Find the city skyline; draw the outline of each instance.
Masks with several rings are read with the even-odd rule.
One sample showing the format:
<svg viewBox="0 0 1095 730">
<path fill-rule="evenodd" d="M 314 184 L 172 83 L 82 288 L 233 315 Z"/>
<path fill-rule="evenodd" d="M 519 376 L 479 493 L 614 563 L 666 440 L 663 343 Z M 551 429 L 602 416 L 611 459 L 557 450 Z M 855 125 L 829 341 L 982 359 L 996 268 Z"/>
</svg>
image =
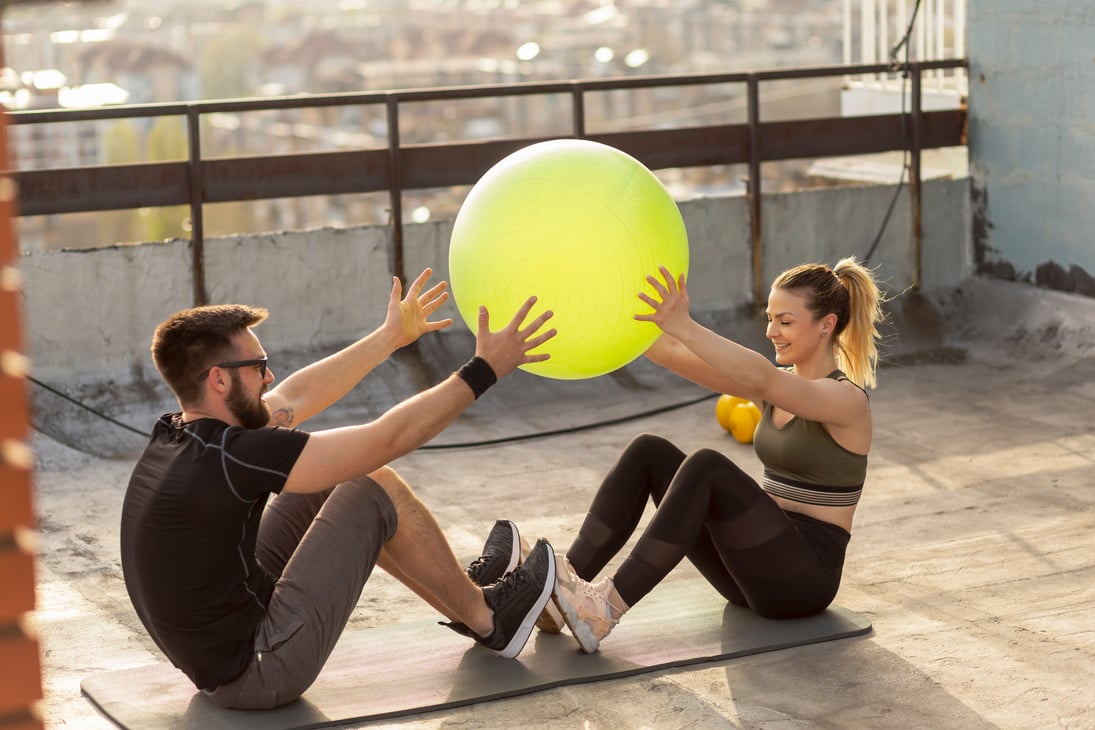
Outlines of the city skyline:
<svg viewBox="0 0 1095 730">
<path fill-rule="evenodd" d="M 610 3 L 581 1 L 528 3 L 475 1 L 397 2 L 319 2 L 304 7 L 280 2 L 248 2 L 226 9 L 218 5 L 131 0 L 103 4 L 14 6 L 4 20 L 6 72 L 0 82 L 10 108 L 42 108 L 47 102 L 75 107 L 95 102 L 95 93 L 76 94 L 72 88 L 96 85 L 105 103 L 142 103 L 472 83 L 723 70 L 833 62 L 840 58 L 841 0 L 786 0 L 779 2 Z M 147 77 L 173 67 L 178 77 L 169 83 Z M 66 88 L 65 104 L 50 98 L 49 90 Z"/>
</svg>

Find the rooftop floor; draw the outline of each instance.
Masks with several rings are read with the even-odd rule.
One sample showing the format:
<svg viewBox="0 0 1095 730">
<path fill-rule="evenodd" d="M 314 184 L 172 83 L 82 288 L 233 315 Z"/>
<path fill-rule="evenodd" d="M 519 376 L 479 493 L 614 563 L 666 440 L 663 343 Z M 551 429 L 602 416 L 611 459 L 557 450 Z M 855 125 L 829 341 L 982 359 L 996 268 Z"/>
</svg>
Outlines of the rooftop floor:
<svg viewBox="0 0 1095 730">
<path fill-rule="evenodd" d="M 869 616 L 875 629 L 866 636 L 613 681 L 555 689 L 509 700 L 355 727 L 462 728 L 520 727 L 957 728 L 1095 727 L 1095 418 L 1094 301 L 979 279 L 936 301 L 948 344 L 966 357 L 885 367 L 872 397 L 876 431 L 868 480 L 859 510 L 837 604 Z M 43 708 L 48 727 L 113 728 L 80 693 L 79 682 L 90 674 L 162 661 L 128 605 L 119 567 L 117 533 L 120 506 L 132 459 L 99 460 L 38 437 L 39 622 L 46 694 Z M 642 431 L 660 432 L 686 449 L 719 447 L 754 474 L 760 469 L 750 447 L 737 444 L 715 421 L 713 400 L 706 401 L 619 424 L 489 447 L 416 452 L 395 464 L 433 510 L 460 558 L 473 558 L 495 517 L 514 518 L 528 537 L 546 536 L 559 548 L 569 544 L 600 478 L 629 437 Z M 668 375 L 654 375 L 590 398 L 588 388 L 556 381 L 538 382 L 539 395 L 500 386 L 435 442 L 451 443 L 586 424 L 695 398 L 703 392 Z M 350 627 L 359 629 L 436 616 L 433 610 L 385 574 L 372 578 Z"/>
</svg>

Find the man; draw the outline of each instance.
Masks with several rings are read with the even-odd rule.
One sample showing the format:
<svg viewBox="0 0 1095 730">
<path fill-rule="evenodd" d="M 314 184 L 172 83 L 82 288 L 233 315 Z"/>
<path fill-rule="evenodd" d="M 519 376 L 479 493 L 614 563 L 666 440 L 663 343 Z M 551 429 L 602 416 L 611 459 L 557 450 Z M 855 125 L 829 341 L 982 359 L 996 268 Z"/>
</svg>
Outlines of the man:
<svg viewBox="0 0 1095 730">
<path fill-rule="evenodd" d="M 556 584 L 552 546 L 539 540 L 521 564 L 482 588 L 461 567 L 431 513 L 388 463 L 420 446 L 444 429 L 497 379 L 522 364 L 544 360 L 548 354 L 528 354 L 555 335 L 555 330 L 539 332 L 552 313 L 547 311 L 522 327 L 536 298 L 529 298 L 505 328 L 491 333 L 488 312 L 480 306 L 475 357 L 445 381 L 394 406 L 372 423 L 309 433 L 293 429 L 338 400 L 391 353 L 425 333 L 449 327 L 453 320 L 429 321 L 448 298 L 445 281 L 421 291 L 432 272 L 426 268 L 403 297 L 399 280 L 394 281 L 384 324 L 359 341 L 300 370 L 269 391 L 274 375 L 254 328 L 268 316 L 266 309 L 237 305 L 197 307 L 176 313 L 157 327 L 151 348 L 155 365 L 179 402 L 180 412 L 162 416 L 132 474 L 122 509 L 121 558 L 126 585 L 138 616 L 165 655 L 219 706 L 242 709 L 274 708 L 297 698 L 313 683 L 342 632 L 374 565 L 381 566 L 483 645 L 510 659 L 520 652 Z"/>
</svg>

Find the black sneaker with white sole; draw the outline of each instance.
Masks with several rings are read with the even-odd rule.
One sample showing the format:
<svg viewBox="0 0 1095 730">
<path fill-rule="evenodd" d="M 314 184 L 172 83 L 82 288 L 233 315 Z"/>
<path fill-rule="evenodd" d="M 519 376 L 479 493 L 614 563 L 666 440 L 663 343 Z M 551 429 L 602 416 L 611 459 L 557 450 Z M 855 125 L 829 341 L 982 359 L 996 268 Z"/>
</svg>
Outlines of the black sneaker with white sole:
<svg viewBox="0 0 1095 730">
<path fill-rule="evenodd" d="M 482 550 L 482 554 L 464 569 L 472 581 L 481 587 L 489 586 L 522 562 L 531 550 L 528 544 L 521 536 L 514 522 L 507 520 L 497 520 L 488 535 Z M 549 601 L 535 623 L 537 628 L 548 633 L 560 633 L 565 624 L 562 614 L 553 601 Z M 438 622 L 462 635 L 475 638 L 475 633 L 462 623 Z"/>
<path fill-rule="evenodd" d="M 492 585 L 482 588 L 486 604 L 493 611 L 494 629 L 487 637 L 474 637 L 484 646 L 499 652 L 503 658 L 515 658 L 524 647 L 540 615 L 555 589 L 556 581 L 556 564 L 553 549 L 547 541 L 541 538 L 536 543 L 523 562 Z"/>
<path fill-rule="evenodd" d="M 466 567 L 465 571 L 474 583 L 482 587 L 491 585 L 519 564 L 521 556 L 520 536 L 516 525 L 510 520 L 497 520 L 487 537 L 480 556 Z"/>
</svg>

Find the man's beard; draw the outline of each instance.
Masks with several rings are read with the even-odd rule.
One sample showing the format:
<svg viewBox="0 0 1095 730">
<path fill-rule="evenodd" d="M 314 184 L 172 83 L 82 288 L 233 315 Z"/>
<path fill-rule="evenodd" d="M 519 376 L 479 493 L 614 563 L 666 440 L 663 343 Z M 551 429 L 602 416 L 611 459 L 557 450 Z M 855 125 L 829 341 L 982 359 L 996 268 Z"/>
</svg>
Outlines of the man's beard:
<svg viewBox="0 0 1095 730">
<path fill-rule="evenodd" d="M 261 392 L 252 399 L 244 390 L 241 379 L 237 371 L 233 370 L 229 373 L 232 380 L 232 389 L 226 398 L 225 403 L 229 410 L 238 421 L 243 428 L 252 429 L 268 426 L 271 416 L 269 407 L 261 396 Z"/>
</svg>

